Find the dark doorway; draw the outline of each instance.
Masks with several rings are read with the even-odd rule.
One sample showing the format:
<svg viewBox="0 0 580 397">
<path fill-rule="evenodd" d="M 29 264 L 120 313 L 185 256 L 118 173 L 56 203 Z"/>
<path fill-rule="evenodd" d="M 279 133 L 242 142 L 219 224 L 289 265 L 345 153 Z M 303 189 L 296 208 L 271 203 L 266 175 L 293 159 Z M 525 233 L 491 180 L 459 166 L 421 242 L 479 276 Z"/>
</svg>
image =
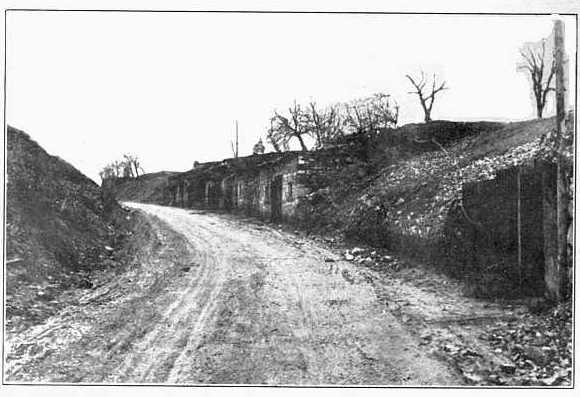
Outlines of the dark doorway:
<svg viewBox="0 0 580 397">
<path fill-rule="evenodd" d="M 273 222 L 280 222 L 282 219 L 282 176 L 275 176 L 272 182 L 270 192 L 271 190 L 271 218 Z"/>
<path fill-rule="evenodd" d="M 224 206 L 226 210 L 232 210 L 234 206 L 233 202 L 234 192 L 233 178 L 229 178 L 225 180 L 224 185 Z"/>
<path fill-rule="evenodd" d="M 208 199 L 208 206 L 210 209 L 214 209 L 218 208 L 219 192 L 219 186 L 217 186 L 214 182 L 210 182 L 208 185 L 208 190 L 207 192 L 208 196 L 207 201 Z"/>
</svg>

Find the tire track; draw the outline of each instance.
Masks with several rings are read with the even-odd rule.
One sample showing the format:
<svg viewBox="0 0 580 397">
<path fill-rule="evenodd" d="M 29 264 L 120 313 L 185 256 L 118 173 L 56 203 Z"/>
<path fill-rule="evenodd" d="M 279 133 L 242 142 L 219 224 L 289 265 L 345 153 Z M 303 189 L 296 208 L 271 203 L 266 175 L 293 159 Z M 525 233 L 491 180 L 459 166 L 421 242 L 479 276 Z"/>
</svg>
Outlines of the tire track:
<svg viewBox="0 0 580 397">
<path fill-rule="evenodd" d="M 157 231 L 173 237 L 167 241 L 167 248 L 158 249 L 140 266 L 96 291 L 68 317 L 57 317 L 28 335 L 42 338 L 55 334 L 60 324 L 81 331 L 70 343 L 56 346 L 60 351 L 58 358 L 37 359 L 48 360 L 54 375 L 43 377 L 42 369 L 32 371 L 44 379 L 63 379 L 62 372 L 75 382 L 89 379 L 119 383 L 224 384 L 448 384 L 455 380 L 447 367 L 423 353 L 417 342 L 377 300 L 372 286 L 330 271 L 323 258 L 334 255 L 316 243 L 267 226 L 246 222 L 234 217 L 153 205 L 128 203 L 150 218 Z M 353 265 L 347 262 L 334 265 L 355 274 Z M 104 319 L 104 326 L 87 323 L 87 319 Z M 107 297 L 119 292 L 124 294 L 107 303 Z M 19 361 L 17 356 L 11 361 L 24 367 L 27 361 Z M 24 339 L 18 342 L 22 347 L 31 342 Z M 92 363 L 100 373 L 90 373 Z M 188 271 L 177 270 L 187 262 Z M 113 290 L 118 283 L 126 289 Z M 106 302 L 100 307 L 96 298 Z"/>
<path fill-rule="evenodd" d="M 164 211 L 149 211 L 138 206 L 133 206 L 171 223 L 175 230 L 186 236 L 191 244 L 190 249 L 199 266 L 195 275 L 191 277 L 186 288 L 181 291 L 176 299 L 164 314 L 161 322 L 135 347 L 119 370 L 120 374 L 114 381 L 121 381 L 156 382 L 161 377 L 166 377 L 168 373 L 174 373 L 176 363 L 175 352 L 181 351 L 185 345 L 191 349 L 194 340 L 198 340 L 213 310 L 223 282 L 224 273 L 222 264 L 216 256 L 209 241 L 199 235 L 191 233 L 191 226 L 167 215 Z"/>
</svg>

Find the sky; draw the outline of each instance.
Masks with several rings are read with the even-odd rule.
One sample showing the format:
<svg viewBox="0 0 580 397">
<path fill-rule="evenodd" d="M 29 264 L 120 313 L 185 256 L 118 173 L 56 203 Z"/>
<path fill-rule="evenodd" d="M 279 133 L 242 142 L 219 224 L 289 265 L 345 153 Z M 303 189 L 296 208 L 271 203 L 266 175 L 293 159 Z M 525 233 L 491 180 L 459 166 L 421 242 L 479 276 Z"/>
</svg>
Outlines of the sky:
<svg viewBox="0 0 580 397">
<path fill-rule="evenodd" d="M 390 93 L 400 105 L 400 124 L 423 121 L 423 113 L 404 74 L 435 73 L 450 87 L 436 98 L 432 119 L 514 121 L 534 118 L 534 108 L 527 77 L 515 67 L 519 60 L 518 50 L 524 43 L 538 41 L 551 33 L 554 18 L 537 16 L 270 14 L 9 12 L 7 18 L 6 117 L 7 123 L 28 133 L 50 153 L 61 157 L 99 183 L 98 172 L 108 163 L 129 152 L 139 157 L 146 172 L 189 170 L 195 162 L 220 160 L 232 156 L 230 144 L 235 134 L 235 120 L 239 123 L 240 155 L 250 155 L 253 146 L 266 131 L 273 110 L 285 111 L 294 101 L 305 104 L 314 99 L 319 105 L 343 102 L 381 92 Z M 571 18 L 565 20 L 567 50 L 573 62 L 576 48 L 576 22 Z"/>
</svg>

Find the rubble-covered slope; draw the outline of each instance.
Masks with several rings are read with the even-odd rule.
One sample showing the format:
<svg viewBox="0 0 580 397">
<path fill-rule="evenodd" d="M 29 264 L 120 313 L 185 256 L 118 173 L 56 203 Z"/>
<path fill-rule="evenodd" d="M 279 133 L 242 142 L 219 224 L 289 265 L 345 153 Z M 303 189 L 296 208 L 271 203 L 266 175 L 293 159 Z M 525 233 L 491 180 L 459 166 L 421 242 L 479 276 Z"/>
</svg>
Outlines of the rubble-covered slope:
<svg viewBox="0 0 580 397">
<path fill-rule="evenodd" d="M 346 213 L 346 221 L 347 233 L 382 241 L 372 241 L 389 245 L 387 229 L 392 230 L 399 234 L 428 240 L 440 231 L 448 211 L 455 202 L 461 198 L 462 187 L 464 183 L 493 179 L 499 170 L 525 163 L 535 158 L 541 149 L 543 137 L 555 127 L 555 119 L 545 119 L 507 124 L 504 128 L 482 134 L 467 137 L 454 143 L 450 146 L 418 155 L 383 169 L 370 185 L 362 191 L 354 201 L 343 203 L 343 209 Z"/>
</svg>

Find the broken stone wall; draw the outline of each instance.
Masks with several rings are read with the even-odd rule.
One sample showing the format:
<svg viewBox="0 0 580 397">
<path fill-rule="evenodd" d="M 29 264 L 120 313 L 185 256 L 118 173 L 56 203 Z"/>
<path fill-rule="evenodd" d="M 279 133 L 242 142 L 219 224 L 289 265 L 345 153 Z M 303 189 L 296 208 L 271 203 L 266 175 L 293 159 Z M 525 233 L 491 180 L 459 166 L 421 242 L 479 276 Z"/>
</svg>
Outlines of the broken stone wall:
<svg viewBox="0 0 580 397">
<path fill-rule="evenodd" d="M 247 175 L 236 175 L 230 178 L 232 187 L 229 191 L 229 195 L 231 196 L 232 210 L 251 216 L 255 216 L 259 214 L 258 201 L 258 184 L 257 177 L 252 174 Z"/>
<path fill-rule="evenodd" d="M 336 180 L 346 170 L 351 170 L 355 179 L 365 176 L 367 171 L 367 164 L 360 160 L 361 148 L 356 139 L 347 144 L 315 152 L 288 152 L 279 154 L 273 153 L 257 156 L 225 160 L 221 163 L 208 166 L 201 164 L 198 169 L 184 173 L 172 179 L 167 188 L 169 205 L 192 208 L 223 209 L 269 220 L 275 215 L 279 215 L 275 221 L 284 222 L 304 222 L 312 215 L 303 204 L 311 195 L 312 191 L 323 189 Z M 274 193 L 279 197 L 279 211 L 272 211 Z M 273 186 L 277 186 L 280 191 L 273 193 Z"/>
<path fill-rule="evenodd" d="M 296 208 L 299 201 L 306 193 L 306 188 L 298 181 L 298 171 L 299 155 L 292 158 L 268 166 L 260 167 L 259 172 L 255 175 L 236 178 L 239 193 L 238 208 L 246 214 L 259 217 L 268 221 L 272 217 L 273 193 L 274 180 L 277 178 L 281 179 L 280 205 L 281 217 L 280 221 L 291 221 L 297 217 Z"/>
<path fill-rule="evenodd" d="M 297 184 L 304 187 L 303 193 L 300 200 L 296 203 L 296 211 L 303 226 L 312 229 L 335 229 L 340 228 L 340 219 L 336 216 L 339 212 L 339 207 L 349 195 L 362 189 L 369 172 L 369 163 L 364 160 L 362 150 L 356 140 L 347 145 L 343 145 L 319 151 L 306 153 L 302 158 L 298 168 L 297 179 Z"/>
<path fill-rule="evenodd" d="M 280 204 L 281 217 L 276 221 L 291 221 L 297 217 L 296 207 L 301 198 L 308 192 L 307 188 L 301 184 L 298 175 L 306 171 L 299 171 L 299 155 L 295 153 L 284 153 L 283 155 L 253 156 L 246 158 L 225 160 L 221 165 L 215 165 L 205 171 L 201 169 L 184 173 L 172 179 L 167 188 L 167 204 L 190 208 L 221 209 L 269 220 L 272 215 L 272 185 L 275 178 L 281 179 Z"/>
</svg>

